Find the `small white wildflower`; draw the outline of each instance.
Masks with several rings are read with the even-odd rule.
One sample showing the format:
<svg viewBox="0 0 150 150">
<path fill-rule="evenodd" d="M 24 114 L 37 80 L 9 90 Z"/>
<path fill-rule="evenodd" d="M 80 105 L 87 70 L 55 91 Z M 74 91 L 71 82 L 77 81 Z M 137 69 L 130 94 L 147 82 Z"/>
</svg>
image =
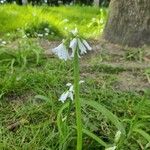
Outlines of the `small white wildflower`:
<svg viewBox="0 0 150 150">
<path fill-rule="evenodd" d="M 48 28 L 44 28 L 44 30 L 48 33 L 49 33 L 49 29 Z"/>
<path fill-rule="evenodd" d="M 59 101 L 61 101 L 63 104 L 67 99 L 68 98 L 69 98 L 73 101 L 74 87 L 71 83 L 68 83 L 65 85 L 69 87 L 69 90 L 65 92 L 60 96 Z M 78 82 L 80 83 L 78 84 L 81 84 L 85 82 L 82 80 Z"/>
<path fill-rule="evenodd" d="M 48 36 L 48 33 L 45 33 L 45 36 Z"/>
<path fill-rule="evenodd" d="M 63 103 L 68 99 L 66 98 L 71 98 L 69 99 L 73 100 L 73 94 L 74 90 L 73 89 L 73 85 L 70 83 L 65 84 L 68 86 L 69 86 L 69 90 L 66 92 L 65 92 L 60 96 L 59 101 L 61 101 Z"/>
<path fill-rule="evenodd" d="M 70 57 L 67 49 L 66 48 L 66 47 L 63 43 L 61 44 L 57 47 L 53 49 L 52 48 L 52 52 L 56 54 L 59 58 L 66 61 L 66 60 L 70 59 Z"/>
<path fill-rule="evenodd" d="M 43 37 L 43 34 L 37 34 L 38 37 Z"/>
<path fill-rule="evenodd" d="M 115 146 L 107 148 L 104 150 L 116 150 L 117 147 Z"/>
<path fill-rule="evenodd" d="M 2 43 L 1 41 L 2 45 L 6 45 L 6 41 L 2 41 Z"/>
</svg>

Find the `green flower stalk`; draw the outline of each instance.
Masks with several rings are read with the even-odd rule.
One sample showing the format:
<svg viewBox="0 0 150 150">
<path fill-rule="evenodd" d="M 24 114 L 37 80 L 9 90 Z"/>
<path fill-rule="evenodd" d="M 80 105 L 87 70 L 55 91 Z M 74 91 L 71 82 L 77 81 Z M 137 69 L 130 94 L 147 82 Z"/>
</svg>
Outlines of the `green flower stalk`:
<svg viewBox="0 0 150 150">
<path fill-rule="evenodd" d="M 82 150 L 82 116 L 81 107 L 81 103 L 79 95 L 79 87 L 80 83 L 83 83 L 83 81 L 79 81 L 79 58 L 81 58 L 80 55 L 87 53 L 87 50 L 91 50 L 92 49 L 86 41 L 86 40 L 83 39 L 79 37 L 77 29 L 74 30 L 70 32 L 73 34 L 71 34 L 72 36 L 66 40 L 62 40 L 64 41 L 57 47 L 53 49 L 53 52 L 61 59 L 66 61 L 67 60 L 72 60 L 73 57 L 74 63 L 74 84 L 73 86 L 70 82 L 66 85 L 69 86 L 69 90 L 63 93 L 59 99 L 59 101 L 63 102 L 64 103 L 68 98 L 72 100 L 73 100 L 75 96 L 75 106 L 76 116 L 77 134 L 77 150 Z M 65 43 L 69 41 L 69 44 L 67 43 L 68 44 Z M 69 106 L 69 112 L 71 106 Z M 67 116 L 67 122 L 68 120 L 68 114 Z M 68 46 L 68 47 L 66 46 L 67 44 Z M 68 50 L 72 49 L 71 50 L 71 51 Z"/>
<path fill-rule="evenodd" d="M 82 150 L 82 118 L 81 107 L 81 103 L 79 97 L 79 63 L 78 52 L 77 54 L 78 46 L 75 52 L 74 59 L 74 88 L 75 100 L 76 116 L 77 132 L 77 150 Z"/>
</svg>

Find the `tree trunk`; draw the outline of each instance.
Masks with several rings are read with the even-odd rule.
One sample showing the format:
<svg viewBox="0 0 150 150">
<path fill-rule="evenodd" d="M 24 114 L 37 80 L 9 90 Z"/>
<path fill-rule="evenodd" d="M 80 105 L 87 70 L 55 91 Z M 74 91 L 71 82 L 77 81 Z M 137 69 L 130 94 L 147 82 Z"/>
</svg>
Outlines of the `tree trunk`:
<svg viewBox="0 0 150 150">
<path fill-rule="evenodd" d="M 99 6 L 99 0 L 94 0 L 93 2 L 94 6 Z"/>
<path fill-rule="evenodd" d="M 104 31 L 104 38 L 109 41 L 113 43 L 135 47 L 141 46 L 147 44 L 145 45 L 150 45 L 150 0 L 111 0 L 110 5 L 110 10 L 107 23 L 106 24 Z"/>
<path fill-rule="evenodd" d="M 28 1 L 26 0 L 22 0 L 22 5 L 27 5 L 28 3 Z"/>
</svg>

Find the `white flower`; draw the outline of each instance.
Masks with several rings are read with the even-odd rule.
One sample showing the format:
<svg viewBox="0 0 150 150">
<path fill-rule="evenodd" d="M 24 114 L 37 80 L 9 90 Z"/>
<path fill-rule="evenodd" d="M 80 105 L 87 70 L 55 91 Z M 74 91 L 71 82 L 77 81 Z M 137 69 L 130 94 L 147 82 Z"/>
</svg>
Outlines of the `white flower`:
<svg viewBox="0 0 150 150">
<path fill-rule="evenodd" d="M 82 39 L 80 40 L 79 38 L 75 38 L 70 42 L 70 46 L 69 46 L 72 50 L 71 58 L 72 57 L 74 57 L 75 50 L 76 50 L 78 46 L 79 51 L 78 52 L 78 56 L 80 57 L 79 53 L 80 54 L 82 54 L 80 55 L 87 53 L 87 50 L 92 50 L 92 49 L 86 41 L 87 40 Z"/>
<path fill-rule="evenodd" d="M 71 41 L 70 39 L 70 43 L 68 49 L 68 51 L 65 45 L 63 43 L 61 44 L 57 47 L 52 50 L 60 59 L 64 59 L 65 60 L 70 59 L 74 57 L 76 50 L 77 52 L 77 54 L 80 59 L 80 53 L 81 55 L 87 53 L 87 50 L 92 50 L 92 49 L 87 42 L 87 41 L 81 38 L 80 38 L 77 36 L 78 32 L 77 28 L 74 28 L 76 29 L 71 31 L 74 37 Z M 69 49 L 70 47 L 71 49 L 71 50 Z"/>
<path fill-rule="evenodd" d="M 45 36 L 48 36 L 48 33 L 45 33 Z"/>
<path fill-rule="evenodd" d="M 118 147 L 114 146 L 112 147 L 107 148 L 104 150 L 114 150 Z"/>
<path fill-rule="evenodd" d="M 6 41 L 2 41 L 2 44 L 5 45 L 6 43 Z"/>
<path fill-rule="evenodd" d="M 72 51 L 71 58 L 74 57 L 75 51 L 77 48 L 78 42 L 77 38 L 74 38 L 70 43 L 69 47 L 73 50 Z"/>
<path fill-rule="evenodd" d="M 63 104 L 67 99 L 68 98 L 69 98 L 73 101 L 74 87 L 71 83 L 68 83 L 65 85 L 69 87 L 69 90 L 65 92 L 60 96 L 59 101 L 61 101 Z M 78 82 L 80 83 L 78 84 L 81 84 L 85 82 L 82 80 Z"/>
<path fill-rule="evenodd" d="M 43 37 L 43 34 L 37 34 L 38 37 Z"/>
<path fill-rule="evenodd" d="M 69 99 L 73 100 L 73 91 L 74 93 L 73 85 L 71 83 L 67 83 L 66 86 L 69 86 L 69 90 L 65 92 L 60 96 L 59 101 L 61 101 L 63 103 L 68 99 L 66 98 L 71 98 Z"/>
<path fill-rule="evenodd" d="M 86 48 L 79 38 L 78 39 L 78 44 L 80 52 L 81 55 L 87 53 L 86 50 Z"/>
<path fill-rule="evenodd" d="M 66 47 L 63 43 L 61 44 L 57 47 L 53 49 L 52 48 L 52 52 L 56 54 L 59 58 L 66 61 L 66 60 L 70 59 L 70 57 L 67 49 L 66 48 Z"/>
<path fill-rule="evenodd" d="M 44 30 L 48 33 L 49 33 L 49 29 L 48 28 L 44 28 Z"/>
</svg>

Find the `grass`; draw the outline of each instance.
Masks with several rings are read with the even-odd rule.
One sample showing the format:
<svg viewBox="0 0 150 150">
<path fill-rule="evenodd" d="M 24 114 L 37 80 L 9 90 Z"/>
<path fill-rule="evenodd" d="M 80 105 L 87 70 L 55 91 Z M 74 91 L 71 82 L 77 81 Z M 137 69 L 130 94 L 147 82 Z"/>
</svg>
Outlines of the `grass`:
<svg viewBox="0 0 150 150">
<path fill-rule="evenodd" d="M 91 30 L 86 26 L 91 19 L 99 14 L 99 9 L 92 7 L 66 6 L 68 7 L 35 7 L 29 6 L 21 7 L 14 5 L 5 5 L 0 7 L 0 32 L 1 38 L 7 41 L 11 41 L 11 43 L 0 47 L 0 149 L 9 150 L 31 149 L 36 150 L 44 150 L 75 149 L 76 145 L 75 115 L 73 106 L 67 126 L 65 123 L 67 112 L 66 108 L 68 104 L 61 104 L 58 100 L 59 96 L 66 90 L 65 84 L 69 82 L 73 83 L 73 65 L 71 61 L 67 62 L 63 62 L 54 57 L 48 57 L 43 49 L 33 37 L 26 38 L 22 38 L 22 31 L 25 35 L 27 28 L 31 30 L 38 29 L 33 25 L 48 21 L 48 25 L 53 25 L 61 34 L 55 33 L 58 39 L 62 39 L 61 35 L 67 35 L 63 29 L 66 25 L 69 29 L 73 29 L 75 22 L 82 33 L 81 34 L 87 38 L 95 38 L 99 33 L 99 28 L 95 29 Z M 145 90 L 141 93 L 133 91 L 124 91 L 115 89 L 114 85 L 117 81 L 117 75 L 121 72 L 127 71 L 123 68 L 119 67 L 113 67 L 110 65 L 99 65 L 96 60 L 100 57 L 96 55 L 93 61 L 89 58 L 89 63 L 87 69 L 83 60 L 81 63 L 81 79 L 86 81 L 81 87 L 80 95 L 83 102 L 82 107 L 84 128 L 83 143 L 83 150 L 105 149 L 103 145 L 113 145 L 115 134 L 122 125 L 126 133 L 118 143 L 118 150 L 148 150 L 149 137 L 150 131 L 149 127 L 150 123 L 150 114 L 149 109 L 150 105 L 149 96 L 149 90 Z M 66 24 L 60 25 L 60 22 L 66 18 L 70 21 Z M 38 14 L 36 18 L 32 20 L 32 13 Z M 50 36 L 51 41 L 57 38 L 56 37 Z M 63 133 L 63 137 L 60 136 L 60 129 Z M 38 18 L 37 23 L 32 23 Z M 92 22 L 91 29 L 93 25 L 96 22 Z M 21 27 L 21 30 L 16 30 Z M 11 35 L 7 36 L 8 32 Z M 17 41 L 16 45 L 13 44 Z M 102 139 L 105 143 L 101 142 Z M 95 31 L 93 36 L 93 30 Z M 90 100 L 94 102 L 92 104 Z M 112 113 L 116 116 L 115 118 Z"/>
<path fill-rule="evenodd" d="M 99 36 L 100 33 L 96 31 L 98 30 L 102 30 L 106 19 L 106 9 L 103 9 L 103 11 L 100 11 L 100 9 L 96 7 L 92 7 L 84 6 L 86 7 L 74 6 L 68 6 L 52 7 L 40 6 L 42 7 L 34 6 L 35 7 L 30 6 L 26 6 L 20 7 L 16 5 L 3 5 L 5 6 L 1 6 L 0 15 L 0 33 L 3 34 L 11 32 L 16 32 L 18 29 L 18 32 L 22 29 L 27 35 L 33 37 L 38 35 L 35 34 L 41 34 L 47 33 L 43 30 L 47 28 L 49 29 L 49 33 L 48 37 L 51 39 L 59 39 L 66 36 L 68 34 L 68 30 L 70 31 L 76 27 L 80 29 L 80 33 L 87 38 L 91 38 L 94 37 Z M 101 17 L 101 23 L 97 22 Z M 92 21 L 93 18 L 96 18 L 96 20 Z"/>
</svg>

